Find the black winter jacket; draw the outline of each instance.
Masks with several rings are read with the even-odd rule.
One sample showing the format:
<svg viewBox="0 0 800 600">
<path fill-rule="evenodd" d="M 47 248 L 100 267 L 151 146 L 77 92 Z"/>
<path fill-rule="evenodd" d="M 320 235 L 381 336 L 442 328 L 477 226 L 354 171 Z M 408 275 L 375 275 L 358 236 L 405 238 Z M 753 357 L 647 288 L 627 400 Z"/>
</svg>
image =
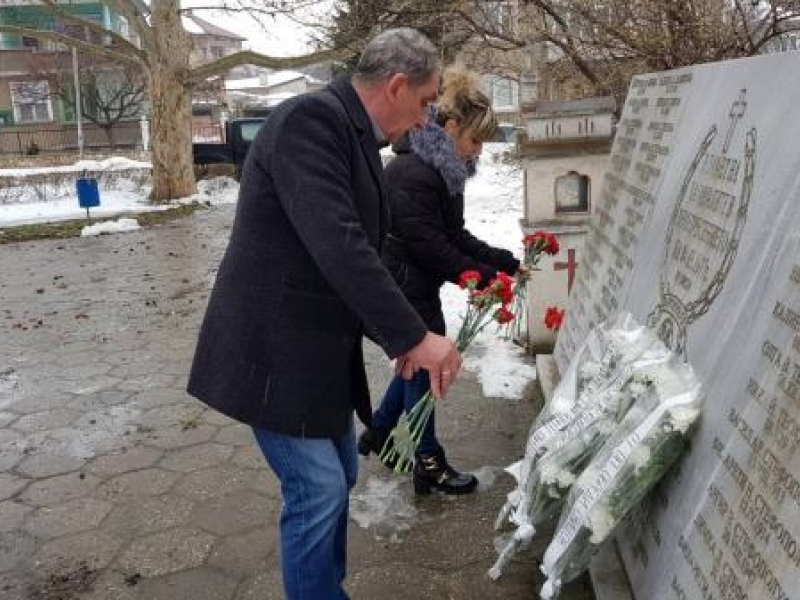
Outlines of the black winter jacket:
<svg viewBox="0 0 800 600">
<path fill-rule="evenodd" d="M 441 127 L 432 122 L 423 130 L 414 132 L 393 148 L 398 155 L 385 169 L 391 213 L 390 233 L 383 247 L 382 258 L 406 296 L 431 330 L 440 334 L 445 334 L 445 324 L 439 296 L 440 288 L 446 281 L 457 283 L 460 274 L 467 270 L 478 270 L 482 276 L 481 287 L 500 270 L 512 275 L 519 269 L 519 262 L 510 251 L 493 247 L 474 236 L 465 228 L 463 191 L 468 171 L 463 162 L 456 158 L 453 143 Z"/>
<path fill-rule="evenodd" d="M 270 115 L 250 149 L 244 167 L 236 215 L 229 244 L 221 264 L 201 329 L 188 386 L 189 393 L 225 414 L 253 426 L 293 436 L 326 437 L 343 435 L 350 426 L 354 409 L 368 426 L 372 415 L 362 351 L 362 334 L 368 334 L 393 358 L 415 347 L 425 336 L 426 327 L 380 260 L 379 249 L 388 227 L 389 211 L 382 185 L 382 168 L 372 123 L 352 85 L 342 79 L 323 90 L 285 101 Z"/>
</svg>

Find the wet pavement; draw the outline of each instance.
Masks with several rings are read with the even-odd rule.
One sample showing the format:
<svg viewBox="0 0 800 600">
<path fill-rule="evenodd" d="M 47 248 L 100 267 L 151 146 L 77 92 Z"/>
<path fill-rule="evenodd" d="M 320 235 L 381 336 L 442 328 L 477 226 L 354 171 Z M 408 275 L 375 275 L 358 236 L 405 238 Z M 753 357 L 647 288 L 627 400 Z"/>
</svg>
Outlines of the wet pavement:
<svg viewBox="0 0 800 600">
<path fill-rule="evenodd" d="M 227 241 L 234 207 L 227 205 L 147 230 L 109 236 L 0 245 L 0 597 L 4 600 L 140 599 L 161 600 L 234 600 L 283 598 L 278 570 L 277 525 L 280 506 L 279 486 L 256 449 L 249 429 L 207 409 L 183 391 L 199 324 L 218 261 Z M 391 474 L 374 460 L 364 461 L 352 501 L 348 589 L 353 600 L 534 598 L 541 583 L 535 557 L 542 552 L 545 539 L 513 564 L 499 581 L 492 581 L 485 575 L 495 558 L 493 520 L 513 482 L 501 469 L 521 453 L 534 408 L 534 401 L 485 398 L 474 373 L 464 373 L 436 417 L 440 437 L 454 466 L 479 473 L 480 491 L 468 497 L 415 497 L 409 477 Z M 378 349 L 368 344 L 367 357 L 373 397 L 379 396 L 391 374 L 386 360 Z M 583 581 L 570 587 L 562 597 L 572 600 L 592 598 Z"/>
</svg>

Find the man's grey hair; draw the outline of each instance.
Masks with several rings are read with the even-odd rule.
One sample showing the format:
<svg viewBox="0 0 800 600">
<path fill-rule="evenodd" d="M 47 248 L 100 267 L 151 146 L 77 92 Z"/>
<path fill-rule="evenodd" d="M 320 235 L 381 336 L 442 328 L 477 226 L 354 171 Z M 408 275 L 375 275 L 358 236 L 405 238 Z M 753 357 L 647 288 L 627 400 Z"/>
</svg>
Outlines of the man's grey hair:
<svg viewBox="0 0 800 600">
<path fill-rule="evenodd" d="M 394 74 L 401 73 L 408 75 L 410 85 L 417 86 L 426 83 L 434 73 L 440 69 L 440 62 L 437 49 L 427 37 L 415 29 L 405 27 L 386 30 L 379 34 L 370 41 L 363 51 L 353 74 L 354 81 L 367 85 L 376 84 Z"/>
</svg>

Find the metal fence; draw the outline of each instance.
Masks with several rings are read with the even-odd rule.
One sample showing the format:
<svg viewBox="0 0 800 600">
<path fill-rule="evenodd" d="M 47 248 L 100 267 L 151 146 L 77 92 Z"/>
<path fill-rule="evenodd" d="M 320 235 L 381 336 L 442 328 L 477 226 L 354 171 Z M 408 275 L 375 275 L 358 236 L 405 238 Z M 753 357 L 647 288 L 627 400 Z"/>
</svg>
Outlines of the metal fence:
<svg viewBox="0 0 800 600">
<path fill-rule="evenodd" d="M 6 127 L 0 128 L 0 154 L 27 155 L 67 151 L 76 151 L 78 147 L 77 128 L 72 126 L 57 128 Z M 84 149 L 89 150 L 96 150 L 116 148 L 128 148 L 142 146 L 142 128 L 138 121 L 118 123 L 112 130 L 113 147 L 104 131 L 95 125 L 83 125 Z"/>
</svg>

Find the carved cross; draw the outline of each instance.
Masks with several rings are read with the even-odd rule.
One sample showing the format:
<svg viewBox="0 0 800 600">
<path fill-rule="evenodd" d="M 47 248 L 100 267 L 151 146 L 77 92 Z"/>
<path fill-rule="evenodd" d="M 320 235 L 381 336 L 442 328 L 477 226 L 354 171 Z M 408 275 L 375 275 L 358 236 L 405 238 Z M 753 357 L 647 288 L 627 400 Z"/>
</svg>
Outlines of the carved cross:
<svg viewBox="0 0 800 600">
<path fill-rule="evenodd" d="M 568 293 L 570 292 L 574 279 L 575 274 L 579 263 L 575 260 L 576 254 L 574 249 L 567 249 L 567 261 L 563 262 L 559 261 L 554 263 L 554 271 L 567 270 L 568 280 Z"/>
<path fill-rule="evenodd" d="M 739 98 L 733 103 L 729 112 L 729 116 L 731 120 L 722 150 L 723 155 L 727 154 L 734 131 L 738 123 L 738 120 L 742 118 L 746 110 L 747 103 L 744 99 L 746 94 L 747 89 L 741 89 Z"/>
</svg>

